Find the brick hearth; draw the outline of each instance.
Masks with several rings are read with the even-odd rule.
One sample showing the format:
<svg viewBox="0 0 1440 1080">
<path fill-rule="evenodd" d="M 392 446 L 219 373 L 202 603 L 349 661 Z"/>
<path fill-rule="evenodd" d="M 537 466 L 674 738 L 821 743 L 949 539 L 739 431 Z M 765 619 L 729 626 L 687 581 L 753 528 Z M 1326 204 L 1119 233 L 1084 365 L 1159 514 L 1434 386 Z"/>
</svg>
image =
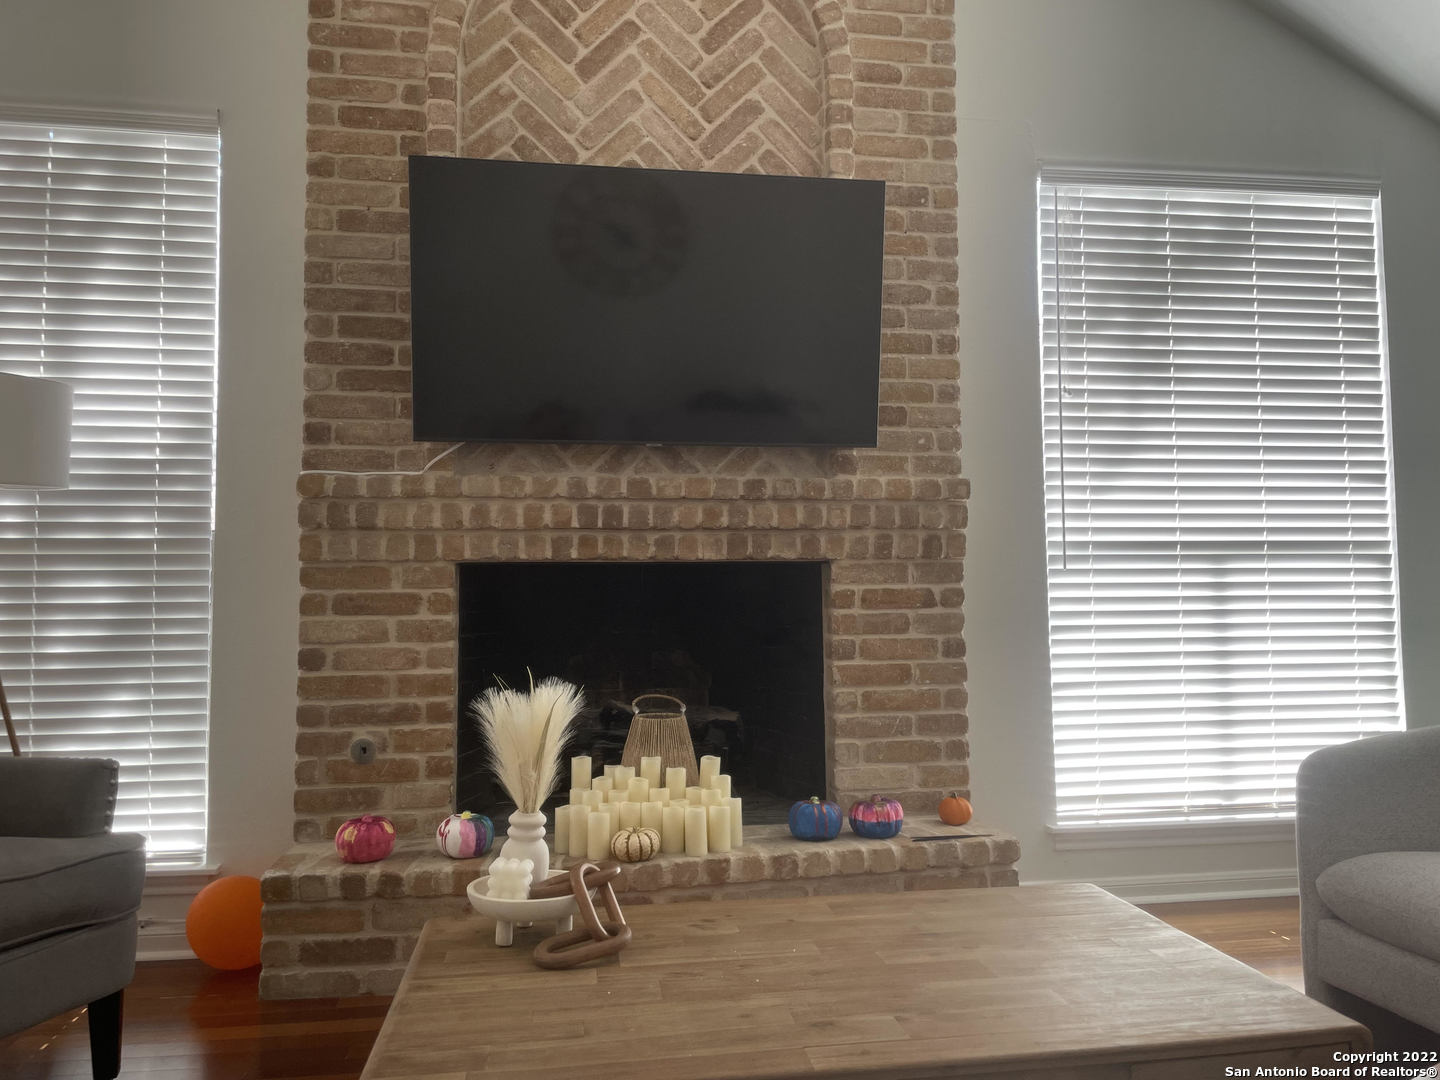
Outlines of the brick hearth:
<svg viewBox="0 0 1440 1080">
<path fill-rule="evenodd" d="M 261 996 L 279 998 L 393 993 L 422 925 L 430 917 L 468 913 L 465 886 L 482 873 L 483 860 L 452 861 L 428 845 L 410 845 L 382 862 L 360 866 L 341 864 L 328 844 L 300 845 L 266 874 L 262 882 L 266 924 Z M 626 868 L 615 887 L 625 905 L 762 896 L 780 897 L 1016 885 L 1017 843 L 1007 835 L 914 841 L 913 837 L 955 833 L 937 825 L 907 822 L 906 835 L 887 841 L 863 840 L 848 833 L 826 844 L 793 841 L 784 825 L 747 827 L 744 850 L 698 858 L 663 856 Z M 543 925 L 516 946 L 527 947 L 553 929 Z M 965 832 L 988 832 L 974 823 Z M 558 864 L 567 866 L 581 860 L 566 858 Z M 489 931 L 477 920 L 477 934 Z"/>
<path fill-rule="evenodd" d="M 269 882 L 266 993 L 308 994 L 304 960 L 324 957 L 280 930 L 309 874 L 355 892 L 357 927 L 369 927 L 370 887 L 407 890 L 399 861 L 362 875 L 293 868 L 353 813 L 386 813 L 418 845 L 451 808 L 455 755 L 455 563 L 465 560 L 828 560 L 826 681 L 829 794 L 844 803 L 878 790 L 899 797 L 916 817 L 928 814 L 944 791 L 969 788 L 961 581 L 967 487 L 959 462 L 953 0 L 599 0 L 390 2 L 311 0 L 304 472 L 300 478 L 301 630 L 294 850 Z M 466 445 L 421 473 L 448 446 L 410 442 L 406 155 L 463 153 L 476 156 L 886 179 L 887 195 L 878 448 L 838 451 L 708 447 Z M 905 871 L 967 885 L 1014 880 L 1008 848 L 982 882 L 960 862 Z M 788 866 L 784 859 L 751 861 L 748 847 L 717 887 L 749 889 L 754 866 Z M 374 971 L 392 972 L 409 947 L 403 932 L 375 948 Z M 373 765 L 352 764 L 346 749 L 364 735 L 380 749 Z"/>
</svg>

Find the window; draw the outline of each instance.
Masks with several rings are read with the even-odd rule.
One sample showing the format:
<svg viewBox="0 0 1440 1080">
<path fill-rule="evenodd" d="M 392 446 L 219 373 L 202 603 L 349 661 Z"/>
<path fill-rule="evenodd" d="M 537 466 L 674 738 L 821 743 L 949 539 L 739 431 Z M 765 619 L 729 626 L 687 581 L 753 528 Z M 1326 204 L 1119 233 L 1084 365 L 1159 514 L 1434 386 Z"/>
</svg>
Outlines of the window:
<svg viewBox="0 0 1440 1080">
<path fill-rule="evenodd" d="M 206 834 L 206 768 L 215 407 L 219 140 L 215 122 L 0 113 L 0 371 L 62 379 L 74 387 L 71 487 L 64 491 L 0 492 L 0 664 L 25 753 L 107 755 L 121 764 L 116 829 L 145 832 L 151 861 L 202 861 Z"/>
<path fill-rule="evenodd" d="M 1381 292 L 1377 254 L 1378 192 L 1353 187 L 1046 172 L 1039 186 L 1048 589 L 1058 824 L 1077 827 L 1277 819 L 1293 816 L 1297 765 L 1316 748 L 1402 726 Z"/>
</svg>

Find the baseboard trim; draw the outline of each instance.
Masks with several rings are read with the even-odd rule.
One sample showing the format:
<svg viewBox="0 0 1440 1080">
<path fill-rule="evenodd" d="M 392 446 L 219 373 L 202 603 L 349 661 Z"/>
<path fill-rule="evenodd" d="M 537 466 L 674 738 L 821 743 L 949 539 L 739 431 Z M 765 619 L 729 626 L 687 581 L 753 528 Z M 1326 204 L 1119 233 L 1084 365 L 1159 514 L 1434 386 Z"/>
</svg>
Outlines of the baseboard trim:
<svg viewBox="0 0 1440 1080">
<path fill-rule="evenodd" d="M 139 961 L 195 959 L 185 935 L 185 920 L 191 903 L 201 888 L 214 878 L 214 874 L 206 871 L 148 876 L 141 902 L 136 954 Z"/>
<path fill-rule="evenodd" d="M 1274 869 L 1246 871 L 1217 871 L 1186 874 L 1146 875 L 1091 879 L 1094 884 L 1131 903 L 1146 904 L 1298 896 L 1298 875 L 1295 869 Z M 1022 884 L 1048 884 L 1059 882 L 1039 882 L 1027 880 L 1022 877 Z"/>
<path fill-rule="evenodd" d="M 196 960 L 194 953 L 188 947 L 168 949 L 147 947 L 142 943 L 137 944 L 136 962 L 141 963 L 163 961 L 190 960 Z"/>
<path fill-rule="evenodd" d="M 167 919 L 150 919 L 142 916 L 137 936 L 136 959 L 140 961 L 195 959 L 195 955 L 187 943 L 183 920 Z"/>
</svg>

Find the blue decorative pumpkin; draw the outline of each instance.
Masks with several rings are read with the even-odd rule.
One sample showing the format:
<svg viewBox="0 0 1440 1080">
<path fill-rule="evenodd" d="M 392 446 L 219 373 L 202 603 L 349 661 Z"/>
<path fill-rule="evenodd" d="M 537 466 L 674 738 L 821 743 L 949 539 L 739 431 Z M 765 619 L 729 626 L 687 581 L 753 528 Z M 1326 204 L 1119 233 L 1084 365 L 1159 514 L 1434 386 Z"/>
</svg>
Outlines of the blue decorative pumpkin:
<svg viewBox="0 0 1440 1080">
<path fill-rule="evenodd" d="M 795 838 L 806 841 L 825 841 L 835 839 L 840 833 L 844 819 L 841 809 L 837 804 L 822 800 L 818 797 L 812 797 L 808 800 L 794 803 L 790 809 L 788 816 L 789 830 Z"/>
<path fill-rule="evenodd" d="M 875 839 L 887 839 L 900 834 L 903 824 L 903 809 L 900 802 L 874 794 L 870 800 L 857 802 L 852 806 L 849 817 L 851 826 L 855 833 L 861 837 Z"/>
</svg>

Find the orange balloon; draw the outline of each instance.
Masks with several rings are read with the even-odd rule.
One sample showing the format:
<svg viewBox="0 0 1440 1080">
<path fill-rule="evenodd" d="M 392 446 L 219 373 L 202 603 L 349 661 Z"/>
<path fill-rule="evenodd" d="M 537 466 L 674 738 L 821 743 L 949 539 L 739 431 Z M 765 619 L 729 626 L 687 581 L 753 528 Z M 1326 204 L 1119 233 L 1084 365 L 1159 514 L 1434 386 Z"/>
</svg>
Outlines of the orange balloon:
<svg viewBox="0 0 1440 1080">
<path fill-rule="evenodd" d="M 203 888 L 191 903 L 186 918 L 186 939 L 197 957 L 209 966 L 222 970 L 239 970 L 260 964 L 262 934 L 260 880 L 252 876 L 233 875 L 218 879 Z"/>
</svg>

